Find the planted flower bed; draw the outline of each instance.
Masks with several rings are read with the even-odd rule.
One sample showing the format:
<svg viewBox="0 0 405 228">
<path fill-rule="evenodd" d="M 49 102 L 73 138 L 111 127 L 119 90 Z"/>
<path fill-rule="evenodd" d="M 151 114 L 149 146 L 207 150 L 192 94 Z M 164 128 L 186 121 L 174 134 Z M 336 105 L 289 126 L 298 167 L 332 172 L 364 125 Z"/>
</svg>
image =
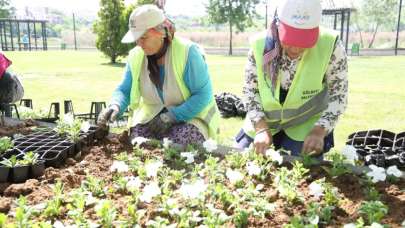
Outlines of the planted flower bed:
<svg viewBox="0 0 405 228">
<path fill-rule="evenodd" d="M 76 227 L 89 227 L 98 225 L 104 227 L 246 227 L 307 227 L 364 227 L 370 225 L 387 224 L 393 227 L 400 227 L 405 218 L 405 180 L 396 177 L 403 174 L 393 166 L 386 170 L 375 167 L 368 173 L 360 176 L 352 174 L 344 162 L 355 158 L 348 148 L 342 153 L 333 153 L 329 156 L 334 164 L 328 167 L 308 166 L 314 161 L 305 156 L 303 161 L 281 166 L 284 158 L 276 151 L 268 150 L 265 155 L 258 155 L 251 151 L 240 153 L 231 153 L 221 158 L 211 152 L 216 146 L 214 141 L 207 141 L 202 148 L 190 146 L 185 149 L 179 150 L 166 140 L 163 144 L 139 138 L 136 141 L 145 147 L 131 147 L 124 143 L 124 134 L 119 137 L 114 137 L 90 148 L 85 148 L 78 160 L 69 159 L 59 170 L 51 167 L 45 170 L 45 175 L 37 180 L 29 180 L 23 184 L 6 184 L 0 188 L 0 211 L 5 214 L 0 216 L 0 225 L 4 223 L 43 227 L 76 225 Z"/>
</svg>

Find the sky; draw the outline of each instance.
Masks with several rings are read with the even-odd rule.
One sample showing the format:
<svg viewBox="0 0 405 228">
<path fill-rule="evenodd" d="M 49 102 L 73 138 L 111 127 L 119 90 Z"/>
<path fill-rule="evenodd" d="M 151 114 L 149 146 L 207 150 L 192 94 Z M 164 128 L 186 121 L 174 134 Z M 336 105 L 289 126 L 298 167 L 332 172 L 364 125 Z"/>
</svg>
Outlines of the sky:
<svg viewBox="0 0 405 228">
<path fill-rule="evenodd" d="M 53 8 L 60 9 L 66 12 L 78 12 L 85 11 L 87 12 L 92 11 L 96 13 L 99 7 L 99 0 L 11 0 L 12 5 L 18 9 L 24 9 L 26 6 L 31 7 L 48 7 Z M 203 4 L 204 0 L 167 0 L 166 7 L 166 11 L 168 14 L 173 16 L 178 15 L 197 16 L 201 16 L 205 14 L 205 8 Z M 125 0 L 126 5 L 130 3 L 137 0 Z"/>
</svg>

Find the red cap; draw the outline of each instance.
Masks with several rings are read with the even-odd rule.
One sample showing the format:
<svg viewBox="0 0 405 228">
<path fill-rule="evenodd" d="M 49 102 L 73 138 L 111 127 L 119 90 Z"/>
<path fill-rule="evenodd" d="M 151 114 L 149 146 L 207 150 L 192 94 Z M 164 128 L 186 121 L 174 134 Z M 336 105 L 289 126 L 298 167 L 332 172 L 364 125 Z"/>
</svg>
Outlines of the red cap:
<svg viewBox="0 0 405 228">
<path fill-rule="evenodd" d="M 286 24 L 281 21 L 278 28 L 279 36 L 281 43 L 289 46 L 304 48 L 312 48 L 316 43 L 318 39 L 319 35 L 319 27 L 314 28 L 310 29 L 301 29 L 295 28 Z"/>
<path fill-rule="evenodd" d="M 11 62 L 7 57 L 6 58 L 4 54 L 0 52 L 0 79 L 1 79 L 3 75 L 7 68 L 11 65 Z"/>
</svg>

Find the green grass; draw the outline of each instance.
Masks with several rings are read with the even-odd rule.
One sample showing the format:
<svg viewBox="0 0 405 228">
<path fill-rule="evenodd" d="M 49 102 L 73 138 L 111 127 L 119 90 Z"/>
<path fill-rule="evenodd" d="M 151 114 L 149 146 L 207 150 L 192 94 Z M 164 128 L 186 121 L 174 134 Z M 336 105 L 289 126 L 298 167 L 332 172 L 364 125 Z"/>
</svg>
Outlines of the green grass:
<svg viewBox="0 0 405 228">
<path fill-rule="evenodd" d="M 57 101 L 62 102 L 66 99 L 72 99 L 76 113 L 90 112 L 90 101 L 108 101 L 111 94 L 121 79 L 124 68 L 124 64 L 109 65 L 107 59 L 98 52 L 92 51 L 48 51 L 46 52 L 7 52 L 6 54 L 13 62 L 13 70 L 21 75 L 26 92 L 24 97 L 33 99 L 34 108 L 48 108 L 51 102 Z M 405 120 L 404 116 L 405 104 L 405 57 L 357 57 L 349 59 L 349 82 L 350 89 L 348 109 L 341 119 L 335 131 L 337 147 L 341 147 L 350 133 L 360 130 L 373 129 L 385 129 L 397 132 L 405 131 Z M 208 56 L 207 60 L 212 78 L 215 93 L 226 91 L 241 95 L 244 76 L 244 67 L 247 57 Z M 232 118 L 221 122 L 221 133 L 220 141 L 229 144 L 242 125 L 242 119 Z"/>
</svg>

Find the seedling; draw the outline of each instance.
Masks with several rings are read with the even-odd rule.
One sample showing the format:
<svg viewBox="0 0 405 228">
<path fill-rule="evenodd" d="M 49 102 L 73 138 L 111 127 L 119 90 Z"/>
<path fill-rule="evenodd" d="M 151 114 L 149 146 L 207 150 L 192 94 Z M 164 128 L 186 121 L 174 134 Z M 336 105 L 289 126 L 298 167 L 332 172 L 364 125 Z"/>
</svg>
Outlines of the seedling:
<svg viewBox="0 0 405 228">
<path fill-rule="evenodd" d="M 38 161 L 39 155 L 37 153 L 31 152 L 29 152 L 24 155 L 23 160 L 19 161 L 18 160 L 18 164 L 25 165 L 29 165 L 36 164 Z"/>
<path fill-rule="evenodd" d="M 0 163 L 1 165 L 11 168 L 15 167 L 19 165 L 19 161 L 18 161 L 16 156 L 14 155 L 12 155 L 9 159 L 3 158 L 3 159 Z"/>
<path fill-rule="evenodd" d="M 15 214 L 15 219 L 17 226 L 17 227 L 26 228 L 30 227 L 31 225 L 31 217 L 33 212 L 31 208 L 27 205 L 27 200 L 24 196 L 20 196 L 20 197 L 17 201 L 18 208 L 17 206 Z"/>
<path fill-rule="evenodd" d="M 359 213 L 366 217 L 370 225 L 373 223 L 379 223 L 382 219 L 388 212 L 388 207 L 380 201 L 365 201 L 365 203 L 364 201 L 360 207 L 359 212 Z"/>
<path fill-rule="evenodd" d="M 52 218 L 56 217 L 60 215 L 62 211 L 63 193 L 63 185 L 61 181 L 58 181 L 53 188 L 54 197 L 50 200 L 48 201 L 45 209 L 43 213 L 47 218 Z"/>
<path fill-rule="evenodd" d="M 233 220 L 237 228 L 247 227 L 248 223 L 249 214 L 246 210 L 238 208 L 235 212 L 235 214 Z"/>
<path fill-rule="evenodd" d="M 4 136 L 6 137 L 1 137 L 0 140 L 0 155 L 6 151 L 13 148 L 14 147 L 14 143 L 12 142 L 11 138 Z"/>
<path fill-rule="evenodd" d="M 5 227 L 7 220 L 7 216 L 5 214 L 1 213 L 0 214 L 0 227 Z"/>
<path fill-rule="evenodd" d="M 113 224 L 114 221 L 116 216 L 116 210 L 111 201 L 107 200 L 103 200 L 105 201 L 100 201 L 98 205 L 96 206 L 96 210 L 97 216 L 101 219 L 101 223 L 103 227 L 114 227 Z"/>
<path fill-rule="evenodd" d="M 104 189 L 105 185 L 104 181 L 96 178 L 92 176 L 89 176 L 83 181 L 82 186 L 85 190 L 86 190 L 90 191 L 94 196 L 99 197 L 106 195 Z"/>
</svg>

